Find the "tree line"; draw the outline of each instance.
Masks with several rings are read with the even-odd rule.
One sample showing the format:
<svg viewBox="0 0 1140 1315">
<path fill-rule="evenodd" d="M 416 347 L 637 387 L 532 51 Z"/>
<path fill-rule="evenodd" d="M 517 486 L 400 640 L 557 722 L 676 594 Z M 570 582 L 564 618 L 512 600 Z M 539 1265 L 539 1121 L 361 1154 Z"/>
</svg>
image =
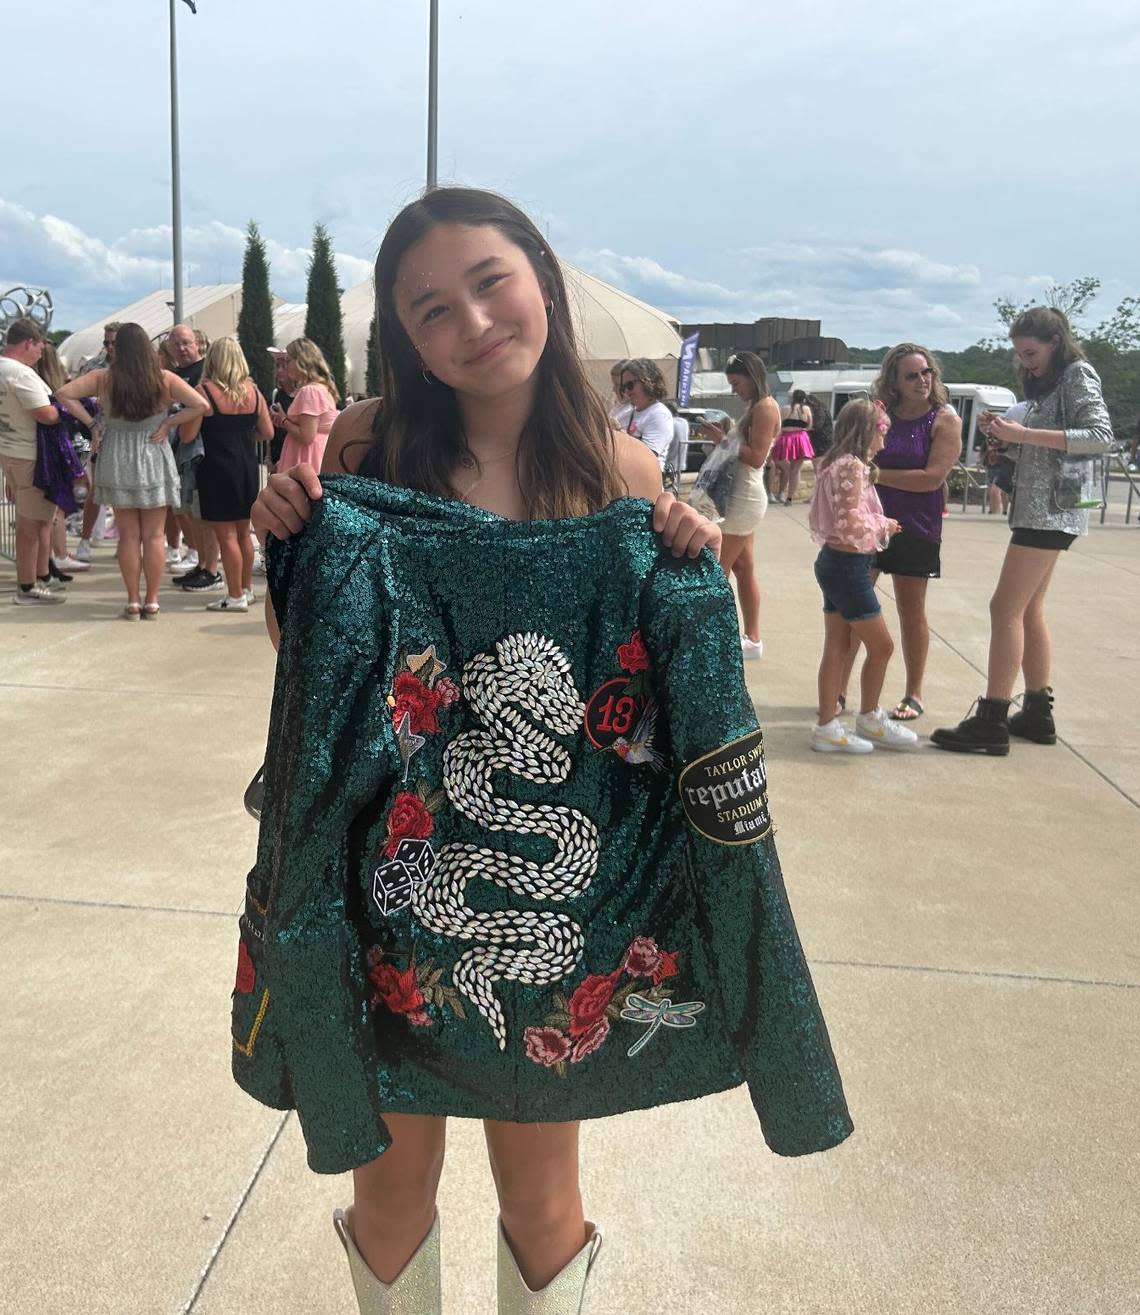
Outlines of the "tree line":
<svg viewBox="0 0 1140 1315">
<path fill-rule="evenodd" d="M 1087 324 L 1087 313 L 1100 288 L 1101 280 L 1089 275 L 1063 284 L 1052 284 L 1046 295 L 1045 302 L 1066 314 L 1088 358 L 1101 377 L 1105 399 L 1118 440 L 1134 433 L 1140 420 L 1140 297 L 1124 297 L 1110 317 L 1094 325 Z M 1034 303 L 1017 304 L 1003 297 L 993 302 L 996 317 L 1005 334 L 988 337 L 961 351 L 935 350 L 946 382 L 1002 385 L 1017 390 L 1017 381 L 1007 332 L 1020 313 Z M 849 364 L 879 364 L 889 347 L 871 349 L 849 348 Z"/>
</svg>

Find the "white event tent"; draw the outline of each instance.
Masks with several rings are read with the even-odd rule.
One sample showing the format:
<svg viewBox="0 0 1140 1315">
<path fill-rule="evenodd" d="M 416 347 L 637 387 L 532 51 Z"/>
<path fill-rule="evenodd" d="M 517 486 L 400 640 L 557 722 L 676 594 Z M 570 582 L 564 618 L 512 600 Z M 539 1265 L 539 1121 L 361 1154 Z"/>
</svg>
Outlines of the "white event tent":
<svg viewBox="0 0 1140 1315">
<path fill-rule="evenodd" d="M 618 360 L 633 356 L 651 358 L 662 368 L 670 392 L 674 388 L 681 341 L 678 322 L 663 312 L 582 271 L 564 264 L 563 268 L 579 345 L 589 376 L 605 400 L 609 401 L 609 369 Z M 153 339 L 172 324 L 172 290 L 163 289 L 105 316 L 98 322 L 69 336 L 58 349 L 65 364 L 71 371 L 100 352 L 103 323 L 137 321 Z M 222 284 L 186 288 L 184 298 L 184 321 L 212 338 L 235 333 L 241 304 L 241 284 Z M 360 396 L 365 390 L 366 347 L 373 308 L 372 280 L 368 280 L 343 292 L 341 301 L 349 392 Z M 274 341 L 279 347 L 304 334 L 305 305 L 285 303 L 274 297 Z"/>
<path fill-rule="evenodd" d="M 58 348 L 66 369 L 74 372 L 82 362 L 96 357 L 101 352 L 103 325 L 109 322 L 132 322 L 140 324 L 153 341 L 173 324 L 173 289 L 162 288 L 131 304 L 109 313 L 94 324 L 71 334 Z M 241 305 L 241 283 L 186 287 L 184 294 L 184 321 L 192 328 L 201 330 L 210 339 L 235 333 Z"/>
</svg>

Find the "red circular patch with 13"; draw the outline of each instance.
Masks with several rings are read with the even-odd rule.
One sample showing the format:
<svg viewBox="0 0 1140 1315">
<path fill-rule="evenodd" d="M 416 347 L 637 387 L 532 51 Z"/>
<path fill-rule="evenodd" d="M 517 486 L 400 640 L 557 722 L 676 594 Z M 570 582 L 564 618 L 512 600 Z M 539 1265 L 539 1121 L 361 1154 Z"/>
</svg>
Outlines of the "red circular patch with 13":
<svg viewBox="0 0 1140 1315">
<path fill-rule="evenodd" d="M 650 696 L 648 691 L 634 694 L 626 692 L 631 682 L 628 677 L 617 677 L 604 683 L 590 698 L 586 705 L 584 719 L 586 734 L 593 745 L 600 749 L 609 749 L 617 740 L 627 738 L 636 726 Z"/>
</svg>

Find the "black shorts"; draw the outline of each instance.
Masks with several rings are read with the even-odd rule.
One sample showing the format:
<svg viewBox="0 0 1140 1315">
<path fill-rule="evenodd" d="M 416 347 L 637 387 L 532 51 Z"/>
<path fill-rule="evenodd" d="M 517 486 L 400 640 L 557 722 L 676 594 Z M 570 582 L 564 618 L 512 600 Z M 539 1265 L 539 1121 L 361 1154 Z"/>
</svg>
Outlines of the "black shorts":
<svg viewBox="0 0 1140 1315">
<path fill-rule="evenodd" d="M 920 538 L 905 530 L 901 530 L 891 540 L 887 548 L 875 556 L 873 569 L 885 574 L 921 578 L 940 578 L 940 545 Z"/>
<path fill-rule="evenodd" d="M 1061 531 L 1026 528 L 1013 528 L 1010 544 L 1017 546 L 1057 551 L 1067 551 L 1078 536 Z"/>
</svg>

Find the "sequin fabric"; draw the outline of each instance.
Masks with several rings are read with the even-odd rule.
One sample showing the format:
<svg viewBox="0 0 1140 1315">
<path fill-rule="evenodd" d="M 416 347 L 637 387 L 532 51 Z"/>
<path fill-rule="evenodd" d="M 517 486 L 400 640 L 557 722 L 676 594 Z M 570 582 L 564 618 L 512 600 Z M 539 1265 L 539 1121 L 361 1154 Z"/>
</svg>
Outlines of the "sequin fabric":
<svg viewBox="0 0 1140 1315">
<path fill-rule="evenodd" d="M 269 548 L 269 585 L 282 632 L 269 733 L 257 863 L 248 880 L 233 1008 L 233 1069 L 240 1086 L 268 1106 L 298 1109 L 313 1170 L 340 1173 L 375 1158 L 390 1143 L 382 1115 L 403 1112 L 534 1122 L 588 1119 L 700 1096 L 747 1083 L 766 1141 L 777 1154 L 797 1155 L 833 1147 L 852 1131 L 838 1071 L 788 904 L 768 818 L 755 711 L 745 690 L 734 598 L 714 557 L 675 560 L 652 530 L 649 503 L 626 498 L 586 518 L 521 523 L 358 476 L 329 477 L 306 532 Z M 689 823 L 678 782 L 691 763 L 692 811 L 704 830 Z"/>
<path fill-rule="evenodd" d="M 1067 474 L 1073 476 L 1082 490 L 1082 500 L 1095 500 L 1101 493 L 1094 457 L 1105 456 L 1114 438 L 1097 371 L 1087 361 L 1074 361 L 1067 367 L 1054 391 L 1032 402 L 1024 424 L 1033 429 L 1062 430 L 1066 433 L 1066 452 L 1028 444 L 1014 445 L 1007 453 L 1015 461 L 1014 490 L 1009 513 L 1010 527 L 1049 530 L 1078 535 L 1088 534 L 1089 512 L 1080 508 L 1063 509 L 1057 504 L 1056 489 Z"/>
</svg>

